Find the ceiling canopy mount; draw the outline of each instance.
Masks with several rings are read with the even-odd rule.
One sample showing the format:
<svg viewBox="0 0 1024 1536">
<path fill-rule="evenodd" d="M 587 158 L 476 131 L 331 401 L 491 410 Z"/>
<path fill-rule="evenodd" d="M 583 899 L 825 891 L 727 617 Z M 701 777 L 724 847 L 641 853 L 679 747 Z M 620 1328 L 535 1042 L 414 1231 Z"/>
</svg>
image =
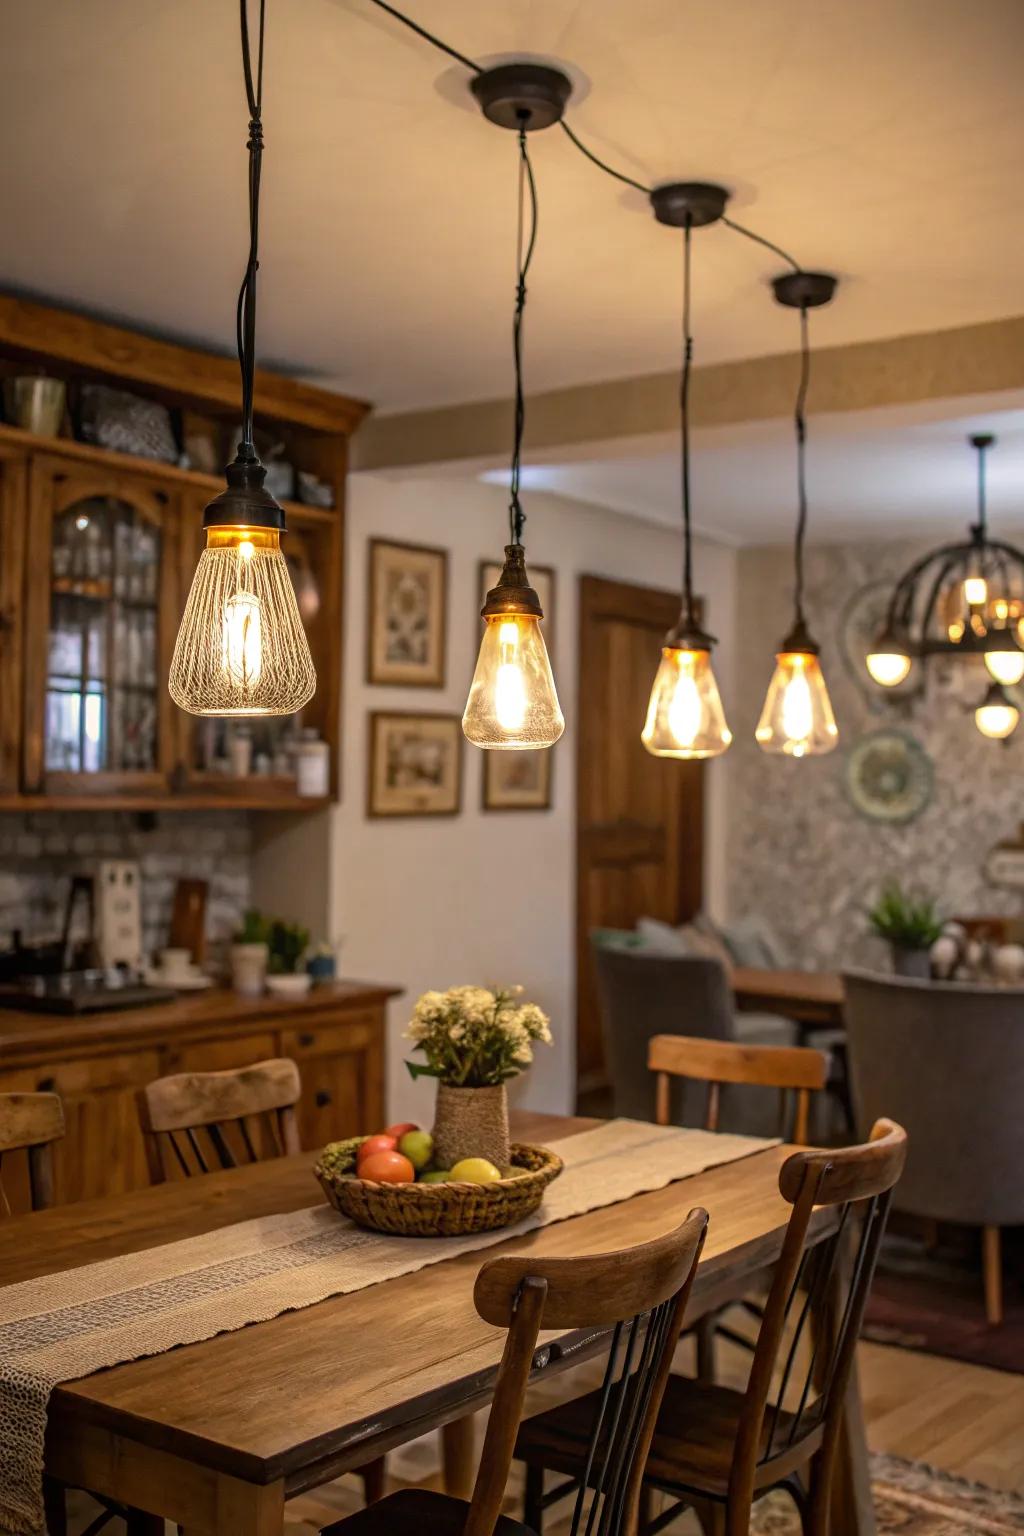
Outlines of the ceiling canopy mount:
<svg viewBox="0 0 1024 1536">
<path fill-rule="evenodd" d="M 510 130 L 532 132 L 550 127 L 560 121 L 572 93 L 572 85 L 567 75 L 557 67 L 526 61 L 515 61 L 479 71 L 471 80 L 470 87 L 486 118 L 497 125 Z"/>
<path fill-rule="evenodd" d="M 723 217 L 730 195 L 728 190 L 716 184 L 697 182 L 668 183 L 652 189 L 649 195 L 656 219 L 663 224 L 678 228 L 700 228 L 717 222 Z"/>
</svg>

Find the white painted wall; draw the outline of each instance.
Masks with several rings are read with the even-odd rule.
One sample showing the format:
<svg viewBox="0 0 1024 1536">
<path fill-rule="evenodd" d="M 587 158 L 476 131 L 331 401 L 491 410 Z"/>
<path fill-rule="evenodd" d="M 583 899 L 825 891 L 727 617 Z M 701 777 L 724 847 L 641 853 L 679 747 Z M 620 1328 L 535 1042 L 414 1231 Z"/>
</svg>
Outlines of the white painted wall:
<svg viewBox="0 0 1024 1536">
<path fill-rule="evenodd" d="M 365 810 L 368 712 L 376 708 L 462 713 L 478 645 L 478 561 L 499 558 L 506 534 L 505 492 L 468 481 L 396 480 L 370 474 L 353 476 L 349 483 L 341 804 L 330 813 L 329 933 L 344 936 L 342 974 L 400 984 L 407 995 L 391 1007 L 388 1084 L 389 1116 L 429 1119 L 431 1086 L 412 1083 L 404 1068 L 402 1032 L 410 1002 L 423 990 L 466 982 L 518 982 L 551 1014 L 556 1045 L 540 1057 L 522 1092 L 532 1107 L 555 1111 L 571 1108 L 574 1091 L 574 991 L 575 761 L 577 577 L 585 572 L 654 586 L 675 587 L 680 563 L 679 536 L 630 518 L 553 496 L 528 497 L 527 556 L 557 569 L 554 669 L 567 726 L 555 753 L 551 812 L 485 813 L 480 809 L 482 753 L 465 743 L 462 813 L 458 818 L 367 820 Z M 445 546 L 449 551 L 447 686 L 442 690 L 370 687 L 365 682 L 367 540 L 374 535 Z M 709 621 L 722 641 L 716 665 L 727 707 L 731 689 L 730 656 L 734 617 L 735 552 L 708 542 L 696 555 L 697 588 L 707 598 Z M 726 760 L 709 766 L 708 906 L 721 913 L 725 890 Z"/>
</svg>

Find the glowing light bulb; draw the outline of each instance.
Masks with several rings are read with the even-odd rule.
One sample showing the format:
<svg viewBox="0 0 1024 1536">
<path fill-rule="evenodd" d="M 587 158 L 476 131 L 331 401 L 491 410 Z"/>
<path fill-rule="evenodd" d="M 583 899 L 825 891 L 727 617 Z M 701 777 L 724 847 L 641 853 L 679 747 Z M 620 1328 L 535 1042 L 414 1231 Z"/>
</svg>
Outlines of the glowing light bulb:
<svg viewBox="0 0 1024 1536">
<path fill-rule="evenodd" d="M 653 686 L 641 740 L 651 755 L 684 759 L 703 759 L 723 754 L 733 739 L 726 721 L 707 646 L 689 647 L 665 645 Z"/>
<path fill-rule="evenodd" d="M 316 675 L 277 529 L 220 526 L 207 529 L 207 547 L 201 554 L 177 638 L 169 678 L 170 695 L 180 707 L 196 715 L 237 716 L 289 715 L 302 708 L 315 693 Z"/>
<path fill-rule="evenodd" d="M 486 749 L 521 750 L 551 746 L 564 732 L 564 722 L 539 621 L 533 614 L 499 613 L 488 617 L 463 719 L 464 735 L 474 744 Z"/>
<path fill-rule="evenodd" d="M 980 733 L 991 739 L 1007 739 L 1016 729 L 1019 719 L 1019 710 L 1003 689 L 1001 684 L 993 682 L 981 703 L 975 710 L 975 723 Z"/>
<path fill-rule="evenodd" d="M 894 687 L 903 682 L 910 672 L 912 662 L 909 655 L 893 651 L 876 651 L 868 654 L 866 658 L 866 666 L 873 681 L 884 687 Z"/>
<path fill-rule="evenodd" d="M 1024 677 L 1024 651 L 1015 646 L 1005 648 L 1001 647 L 985 650 L 984 657 L 986 668 L 997 683 L 1010 686 L 1018 684 Z"/>
<path fill-rule="evenodd" d="M 983 606 L 987 601 L 988 591 L 986 578 L 980 576 L 970 576 L 963 581 L 963 593 L 964 601 L 971 607 Z"/>
<path fill-rule="evenodd" d="M 764 751 L 800 758 L 807 755 L 821 755 L 833 750 L 837 744 L 838 734 L 818 655 L 811 651 L 781 651 L 776 658 L 776 666 L 754 736 Z"/>
</svg>

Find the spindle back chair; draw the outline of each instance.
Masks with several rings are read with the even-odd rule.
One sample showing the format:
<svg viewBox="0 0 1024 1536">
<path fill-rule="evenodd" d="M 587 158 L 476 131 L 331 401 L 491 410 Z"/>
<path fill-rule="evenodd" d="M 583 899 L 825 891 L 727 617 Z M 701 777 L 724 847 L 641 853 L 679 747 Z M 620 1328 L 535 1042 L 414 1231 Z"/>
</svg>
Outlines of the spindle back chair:
<svg viewBox="0 0 1024 1536">
<path fill-rule="evenodd" d="M 648 1068 L 656 1075 L 656 1121 L 664 1126 L 671 1123 L 671 1077 L 677 1077 L 708 1085 L 704 1129 L 718 1131 L 721 1087 L 728 1084 L 760 1086 L 780 1090 L 783 1096 L 782 1111 L 786 1109 L 785 1096 L 791 1092 L 796 1095 L 795 1112 L 789 1139 L 800 1145 L 808 1144 L 810 1094 L 825 1088 L 830 1064 L 826 1053 L 806 1047 L 741 1044 L 736 1042 L 684 1036 L 657 1035 L 648 1042 Z"/>
<path fill-rule="evenodd" d="M 892 1193 L 905 1163 L 907 1136 L 900 1126 L 880 1119 L 867 1144 L 833 1151 L 807 1150 L 794 1153 L 780 1169 L 779 1192 L 793 1207 L 769 1291 L 745 1391 L 673 1375 L 668 1381 L 647 1464 L 644 1487 L 668 1493 L 673 1502 L 639 1526 L 643 1536 L 653 1536 L 689 1508 L 720 1511 L 712 1523 L 727 1536 L 747 1536 L 754 1501 L 775 1487 L 786 1487 L 798 1505 L 805 1536 L 827 1536 L 829 1505 L 843 1411 L 857 1340 Z M 533 1500 L 527 1497 L 526 1518 L 539 1534 L 541 1512 L 562 1490 L 542 1496 L 543 1469 L 557 1469 L 579 1480 L 587 1474 L 574 1429 L 594 1394 L 525 1421 L 514 1452 L 533 1476 Z M 821 1207 L 829 1211 L 829 1235 L 812 1246 L 808 1241 L 812 1220 L 822 1221 Z"/>
<path fill-rule="evenodd" d="M 66 1134 L 62 1101 L 56 1093 L 0 1093 L 0 1174 L 4 1157 L 10 1153 L 25 1151 L 31 1208 L 34 1212 L 52 1206 L 55 1199 L 53 1147 Z M 11 1207 L 0 1177 L 0 1216 L 11 1214 Z"/>
<path fill-rule="evenodd" d="M 294 1108 L 302 1094 L 299 1070 L 292 1060 L 278 1057 L 236 1070 L 178 1074 L 157 1079 L 137 1092 L 137 1105 L 151 1183 L 165 1182 L 174 1170 L 185 1177 L 259 1161 L 264 1157 L 290 1155 L 301 1151 Z"/>
<path fill-rule="evenodd" d="M 494 1259 L 480 1269 L 473 1296 L 481 1318 L 508 1330 L 476 1481 L 470 1503 L 420 1489 L 408 1489 L 324 1530 L 320 1536 L 522 1536 L 527 1528 L 500 1513 L 527 1386 L 536 1357 L 538 1334 L 542 1330 L 608 1329 L 611 1333 L 608 1360 L 585 1450 L 587 1475 L 580 1483 L 569 1536 L 618 1536 L 634 1529 L 645 1463 L 706 1230 L 708 1215 L 698 1208 L 674 1232 L 631 1249 L 593 1256 L 546 1259 L 529 1255 Z"/>
</svg>

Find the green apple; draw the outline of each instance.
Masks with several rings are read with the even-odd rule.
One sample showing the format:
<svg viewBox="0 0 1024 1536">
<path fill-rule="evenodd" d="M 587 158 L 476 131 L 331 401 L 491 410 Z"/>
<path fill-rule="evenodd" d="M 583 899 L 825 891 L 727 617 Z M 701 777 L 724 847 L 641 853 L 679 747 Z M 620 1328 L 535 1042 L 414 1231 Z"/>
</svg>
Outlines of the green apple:
<svg viewBox="0 0 1024 1536">
<path fill-rule="evenodd" d="M 433 1139 L 430 1133 L 417 1129 L 408 1131 L 399 1138 L 398 1149 L 412 1164 L 417 1171 L 425 1169 L 430 1162 L 433 1152 Z"/>
<path fill-rule="evenodd" d="M 421 1173 L 418 1178 L 419 1182 L 432 1184 L 450 1182 L 452 1179 L 452 1173 L 448 1170 L 435 1169 L 430 1171 Z"/>
</svg>

